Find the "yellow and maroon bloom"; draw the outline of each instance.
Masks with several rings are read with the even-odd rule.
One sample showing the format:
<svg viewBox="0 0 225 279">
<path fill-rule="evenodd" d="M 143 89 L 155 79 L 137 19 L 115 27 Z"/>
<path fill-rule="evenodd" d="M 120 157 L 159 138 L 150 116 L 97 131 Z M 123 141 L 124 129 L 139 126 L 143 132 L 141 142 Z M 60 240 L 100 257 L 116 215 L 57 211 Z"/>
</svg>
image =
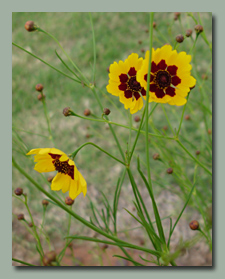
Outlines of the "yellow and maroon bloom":
<svg viewBox="0 0 225 279">
<path fill-rule="evenodd" d="M 38 162 L 37 163 L 34 168 L 37 171 L 41 173 L 44 172 L 58 171 L 57 175 L 53 178 L 51 186 L 51 190 L 57 191 L 62 190 L 63 193 L 69 191 L 70 198 L 74 200 L 82 191 L 85 197 L 87 190 L 87 184 L 85 180 L 81 174 L 76 167 L 75 163 L 70 159 L 68 157 L 65 153 L 57 149 L 53 148 L 39 148 L 37 149 L 33 149 L 26 154 L 28 155 L 35 154 L 34 158 L 34 162 Z"/>
<path fill-rule="evenodd" d="M 137 72 L 141 67 L 143 59 L 142 58 L 138 58 L 138 54 L 133 53 L 124 61 L 119 60 L 119 63 L 115 62 L 110 65 L 109 72 L 109 83 L 106 88 L 108 92 L 115 96 L 119 96 L 120 102 L 124 104 L 125 109 L 130 109 L 130 113 L 133 114 L 135 113 L 143 107 L 143 103 L 142 96 L 146 96 L 146 91 L 140 84 L 136 79 Z"/>
<path fill-rule="evenodd" d="M 191 55 L 188 55 L 184 52 L 177 53 L 177 51 L 172 49 L 171 45 L 166 45 L 161 48 L 155 49 L 157 50 L 152 49 L 151 75 L 150 76 L 150 85 L 149 102 L 167 103 L 171 105 L 175 105 L 180 106 L 185 104 L 187 100 L 185 98 L 192 87 L 194 87 L 197 81 L 192 77 L 190 72 L 192 67 L 190 64 L 191 59 Z M 143 88 L 147 89 L 147 78 L 149 59 L 149 51 L 147 51 L 141 68 L 137 74 L 137 80 Z"/>
</svg>

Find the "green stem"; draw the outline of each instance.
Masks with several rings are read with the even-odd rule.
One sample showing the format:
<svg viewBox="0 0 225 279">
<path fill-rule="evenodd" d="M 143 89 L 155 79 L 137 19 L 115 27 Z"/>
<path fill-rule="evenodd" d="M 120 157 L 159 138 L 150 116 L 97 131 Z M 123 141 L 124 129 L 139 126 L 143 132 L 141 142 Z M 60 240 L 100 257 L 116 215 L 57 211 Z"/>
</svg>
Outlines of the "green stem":
<svg viewBox="0 0 225 279">
<path fill-rule="evenodd" d="M 86 82 L 89 84 L 89 81 L 87 79 L 82 73 L 78 67 L 72 60 L 63 48 L 59 42 L 54 36 L 49 33 L 38 27 L 37 30 L 47 35 L 53 39 L 58 45 L 69 61 L 70 61 L 73 66 Z M 81 79 L 78 76 L 76 77 L 79 79 Z"/>
<path fill-rule="evenodd" d="M 15 259 L 17 258 L 12 258 L 12 262 L 13 261 L 29 266 L 37 266 L 35 265 L 31 264 L 21 260 Z"/>
<path fill-rule="evenodd" d="M 14 43 L 11 44 L 13 45 L 20 49 L 29 54 L 40 61 L 45 64 L 59 73 L 72 80 L 76 82 L 81 83 L 80 81 L 73 78 L 61 71 L 48 63 L 37 56 L 26 50 L 18 45 Z"/>
<path fill-rule="evenodd" d="M 42 98 L 42 102 L 44 110 L 44 112 L 48 128 L 49 135 L 51 140 L 52 140 L 54 147 L 55 145 L 51 129 L 49 115 L 48 117 L 48 112 L 46 104 L 44 95 L 42 91 L 41 92 Z"/>
<path fill-rule="evenodd" d="M 189 55 L 192 54 L 192 53 L 194 49 L 198 38 L 200 33 L 197 33 L 195 38 L 194 43 L 190 51 L 189 50 Z"/>
<path fill-rule="evenodd" d="M 93 73 L 93 83 L 95 83 L 96 66 L 96 50 L 95 35 L 94 30 L 92 17 L 91 13 L 89 13 L 91 24 L 92 31 L 93 43 L 93 54 L 94 58 Z"/>
<path fill-rule="evenodd" d="M 212 176 L 212 172 L 211 172 L 199 161 L 189 152 L 181 142 L 177 139 L 176 141 L 187 154 L 200 166 L 209 174 Z"/>
<path fill-rule="evenodd" d="M 130 129 L 130 127 L 125 125 L 110 121 L 106 119 L 97 119 L 86 117 L 76 114 L 72 111 L 71 112 L 71 116 L 75 116 L 83 119 L 97 122 L 101 122 L 108 123 L 111 128 L 111 124 L 114 125 L 128 129 Z M 172 137 L 165 136 L 149 133 L 147 134 L 150 136 L 161 138 L 173 140 L 176 138 Z M 133 127 L 131 129 L 135 131 L 138 131 L 139 129 L 137 129 Z M 140 133 L 145 134 L 145 131 L 144 130 L 140 130 L 140 132 Z M 123 152 L 122 154 L 124 155 Z"/>
<path fill-rule="evenodd" d="M 187 104 L 189 96 L 189 95 L 188 93 L 187 100 L 187 101 L 183 108 L 182 114 L 179 126 L 176 136 L 178 137 L 181 127 L 183 120 L 184 114 Z"/>
<path fill-rule="evenodd" d="M 36 225 L 35 224 L 31 213 L 27 202 L 27 197 L 28 196 L 24 195 L 25 200 L 24 203 L 26 207 L 28 212 L 33 226 L 33 230 L 37 241 L 42 255 L 43 257 L 44 253 L 40 240 L 39 236 L 36 229 Z"/>
<path fill-rule="evenodd" d="M 126 164 L 112 155 L 106 151 L 95 144 L 91 142 L 86 142 L 88 143 L 85 143 L 82 145 L 71 154 L 72 159 L 74 160 L 74 159 L 77 154 L 83 147 L 87 145 L 91 145 L 95 147 L 112 158 L 120 163 L 124 165 L 126 165 Z"/>
<path fill-rule="evenodd" d="M 153 28 L 153 24 L 154 12 L 151 12 L 150 15 L 149 38 L 149 63 L 148 68 L 147 83 L 146 96 L 145 115 L 146 122 L 145 123 L 145 140 L 146 158 L 147 165 L 148 181 L 149 185 L 152 190 L 151 176 L 150 169 L 149 149 L 148 132 L 148 106 L 149 98 L 150 80 L 151 65 L 152 57 L 152 46 Z"/>
<path fill-rule="evenodd" d="M 172 127 L 167 114 L 163 104 L 161 106 L 165 115 L 165 116 L 167 120 L 167 122 L 171 130 L 171 131 L 175 137 L 175 134 Z"/>
</svg>

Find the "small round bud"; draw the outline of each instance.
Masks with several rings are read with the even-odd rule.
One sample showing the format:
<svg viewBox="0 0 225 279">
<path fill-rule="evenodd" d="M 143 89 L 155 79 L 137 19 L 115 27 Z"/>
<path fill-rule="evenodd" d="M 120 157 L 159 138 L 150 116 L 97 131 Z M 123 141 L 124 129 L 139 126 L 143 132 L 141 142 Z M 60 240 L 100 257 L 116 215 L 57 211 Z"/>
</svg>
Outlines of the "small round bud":
<svg viewBox="0 0 225 279">
<path fill-rule="evenodd" d="M 45 95 L 40 93 L 39 95 L 38 93 L 38 97 L 37 97 L 39 101 L 40 101 L 46 97 Z"/>
<path fill-rule="evenodd" d="M 105 108 L 104 107 L 103 112 L 105 115 L 109 115 L 111 111 L 107 108 Z"/>
<path fill-rule="evenodd" d="M 208 133 L 209 135 L 212 134 L 212 130 L 210 129 L 208 129 Z"/>
<path fill-rule="evenodd" d="M 202 78 L 203 80 L 207 80 L 208 78 L 207 74 L 202 74 Z"/>
<path fill-rule="evenodd" d="M 140 118 L 137 114 L 134 118 L 135 123 L 136 122 L 139 122 L 140 120 Z"/>
<path fill-rule="evenodd" d="M 204 31 L 202 30 L 204 30 L 202 25 L 199 24 L 195 26 L 195 29 L 196 33 L 200 33 Z"/>
<path fill-rule="evenodd" d="M 86 134 L 85 136 L 86 138 L 90 138 L 92 136 L 90 134 Z"/>
<path fill-rule="evenodd" d="M 27 21 L 25 24 L 25 29 L 29 32 L 35 31 L 36 29 L 35 25 L 33 21 Z"/>
<path fill-rule="evenodd" d="M 153 22 L 153 28 L 156 28 L 157 25 L 156 22 Z"/>
<path fill-rule="evenodd" d="M 168 168 L 167 171 L 168 174 L 172 174 L 173 172 L 173 168 Z"/>
<path fill-rule="evenodd" d="M 185 120 L 190 120 L 191 119 L 190 115 L 185 115 Z"/>
<path fill-rule="evenodd" d="M 37 84 L 35 87 L 36 91 L 42 92 L 44 88 L 42 84 Z"/>
<path fill-rule="evenodd" d="M 175 12 L 174 15 L 174 20 L 175 20 L 179 19 L 180 15 L 180 12 Z"/>
<path fill-rule="evenodd" d="M 200 151 L 198 149 L 196 152 L 196 155 L 199 155 L 200 153 Z"/>
<path fill-rule="evenodd" d="M 189 29 L 187 30 L 186 31 L 186 37 L 190 37 L 192 35 L 192 31 L 193 30 Z"/>
<path fill-rule="evenodd" d="M 142 48 L 141 51 L 143 54 L 145 51 L 145 49 Z"/>
<path fill-rule="evenodd" d="M 43 201 L 42 199 L 42 205 L 46 207 L 49 205 L 49 201 L 48 201 L 44 199 Z"/>
<path fill-rule="evenodd" d="M 176 40 L 178 43 L 182 43 L 184 40 L 184 39 L 183 35 L 180 34 L 176 36 Z"/>
<path fill-rule="evenodd" d="M 18 187 L 18 188 L 15 189 L 14 193 L 18 196 L 22 195 L 23 193 L 23 189 Z"/>
<path fill-rule="evenodd" d="M 139 39 L 138 44 L 142 44 L 142 41 L 140 40 Z"/>
<path fill-rule="evenodd" d="M 18 220 L 25 220 L 24 215 L 25 214 L 18 214 L 17 217 Z"/>
<path fill-rule="evenodd" d="M 198 221 L 194 220 L 189 223 L 189 227 L 193 230 L 198 230 L 199 229 L 199 225 Z"/>
<path fill-rule="evenodd" d="M 65 202 L 66 204 L 71 206 L 72 204 L 73 206 L 74 200 L 72 199 L 68 196 L 67 198 L 66 196 Z"/>
<path fill-rule="evenodd" d="M 29 227 L 33 227 L 33 223 L 31 221 L 28 225 Z"/>
<path fill-rule="evenodd" d="M 154 161 L 155 160 L 158 160 L 160 157 L 161 156 L 157 153 L 156 152 L 153 156 Z"/>
<path fill-rule="evenodd" d="M 55 176 L 49 176 L 47 179 L 48 182 L 52 182 L 52 181 L 54 177 Z"/>
<path fill-rule="evenodd" d="M 44 255 L 43 260 L 43 265 L 46 266 L 51 265 L 52 262 L 56 260 L 56 255 L 55 251 L 51 251 L 49 252 L 48 252 Z"/>
<path fill-rule="evenodd" d="M 106 250 L 109 246 L 106 244 L 105 243 L 102 247 L 102 250 Z"/>
<path fill-rule="evenodd" d="M 140 245 L 144 245 L 145 243 L 145 242 L 142 238 L 140 241 Z"/>
<path fill-rule="evenodd" d="M 85 109 L 84 111 L 84 115 L 87 116 L 88 116 L 92 113 L 91 112 L 89 109 Z"/>
<path fill-rule="evenodd" d="M 144 31 L 147 33 L 150 31 L 147 29 Z"/>
<path fill-rule="evenodd" d="M 168 128 L 169 127 L 165 126 L 163 128 L 164 131 L 168 130 Z"/>
<path fill-rule="evenodd" d="M 70 107 L 67 107 L 63 109 L 63 115 L 66 117 L 71 115 Z"/>
</svg>

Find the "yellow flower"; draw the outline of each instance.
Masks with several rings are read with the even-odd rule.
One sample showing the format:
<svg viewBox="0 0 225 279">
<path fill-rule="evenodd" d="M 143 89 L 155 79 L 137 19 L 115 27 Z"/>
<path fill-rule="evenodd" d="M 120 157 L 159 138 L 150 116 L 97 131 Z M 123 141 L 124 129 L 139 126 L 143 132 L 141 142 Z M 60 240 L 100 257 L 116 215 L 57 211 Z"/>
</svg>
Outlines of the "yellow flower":
<svg viewBox="0 0 225 279">
<path fill-rule="evenodd" d="M 59 150 L 54 148 L 39 148 L 37 149 L 33 149 L 26 154 L 27 155 L 35 154 L 34 158 L 34 162 L 38 162 L 37 163 L 34 168 L 37 171 L 41 173 L 44 172 L 58 171 L 57 175 L 53 178 L 51 186 L 51 190 L 57 191 L 62 190 L 63 193 L 69 191 L 70 198 L 74 200 L 82 191 L 85 197 L 87 190 L 87 184 L 85 180 L 81 174 L 77 169 L 75 163 L 71 160 L 70 160 L 66 154 Z"/>
<path fill-rule="evenodd" d="M 162 47 L 157 49 L 156 50 L 152 49 L 152 57 L 151 68 L 150 85 L 149 102 L 166 103 L 171 105 L 175 105 L 180 106 L 185 104 L 187 100 L 185 98 L 192 87 L 193 88 L 195 86 L 196 82 L 195 78 L 192 77 L 190 72 L 192 67 L 190 64 L 191 59 L 191 55 L 187 55 L 186 52 L 177 53 L 177 51 L 172 49 L 171 45 L 166 45 Z M 143 88 L 147 89 L 147 78 L 149 59 L 149 51 L 147 51 L 141 69 L 137 73 L 137 80 Z"/>
<path fill-rule="evenodd" d="M 146 92 L 144 88 L 140 86 L 140 83 L 136 79 L 136 73 L 141 67 L 143 59 L 142 58 L 138 58 L 138 54 L 132 52 L 124 62 L 120 60 L 119 63 L 115 62 L 110 65 L 109 72 L 109 83 L 106 88 L 108 92 L 115 96 L 119 96 L 120 102 L 124 104 L 125 109 L 130 109 L 130 113 L 133 114 L 135 113 L 143 107 L 143 101 L 141 96 L 145 96 Z"/>
</svg>

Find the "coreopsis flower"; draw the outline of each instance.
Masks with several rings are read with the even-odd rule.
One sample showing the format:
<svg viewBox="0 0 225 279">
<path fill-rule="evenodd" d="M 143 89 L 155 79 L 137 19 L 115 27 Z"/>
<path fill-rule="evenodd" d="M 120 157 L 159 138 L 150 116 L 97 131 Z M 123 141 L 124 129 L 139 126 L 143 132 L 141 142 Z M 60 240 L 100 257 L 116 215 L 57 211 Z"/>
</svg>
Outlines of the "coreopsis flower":
<svg viewBox="0 0 225 279">
<path fill-rule="evenodd" d="M 141 69 L 143 58 L 138 58 L 138 54 L 133 53 L 124 61 L 119 60 L 119 63 L 115 62 L 110 65 L 109 72 L 109 83 L 106 88 L 109 93 L 115 96 L 119 96 L 120 102 L 124 104 L 125 109 L 130 109 L 130 113 L 133 114 L 135 113 L 143 107 L 143 103 L 142 96 L 146 96 L 146 91 L 140 84 L 136 79 L 137 71 Z"/>
<path fill-rule="evenodd" d="M 166 45 L 161 48 L 155 49 L 157 50 L 152 49 L 152 57 L 151 68 L 150 83 L 149 102 L 153 101 L 159 103 L 167 103 L 171 105 L 175 105 L 180 106 L 185 104 L 187 100 L 185 98 L 190 90 L 191 88 L 195 86 L 196 82 L 195 78 L 192 77 L 190 72 L 192 67 L 190 63 L 191 59 L 191 55 L 188 55 L 184 52 L 177 53 L 177 51 L 172 49 L 171 45 Z M 137 73 L 137 80 L 144 89 L 148 88 L 147 87 L 147 79 L 149 59 L 149 51 L 147 51 L 141 69 Z"/>
<path fill-rule="evenodd" d="M 51 186 L 51 190 L 56 191 L 62 190 L 63 193 L 69 191 L 70 198 L 74 200 L 82 191 L 85 197 L 87 190 L 87 185 L 85 180 L 81 174 L 76 167 L 75 163 L 70 159 L 68 157 L 65 153 L 57 149 L 53 148 L 39 148 L 37 149 L 33 149 L 26 154 L 28 155 L 35 154 L 34 158 L 34 162 L 38 162 L 37 163 L 34 168 L 37 171 L 41 173 L 44 172 L 58 171 L 57 175 L 53 178 Z"/>
</svg>

